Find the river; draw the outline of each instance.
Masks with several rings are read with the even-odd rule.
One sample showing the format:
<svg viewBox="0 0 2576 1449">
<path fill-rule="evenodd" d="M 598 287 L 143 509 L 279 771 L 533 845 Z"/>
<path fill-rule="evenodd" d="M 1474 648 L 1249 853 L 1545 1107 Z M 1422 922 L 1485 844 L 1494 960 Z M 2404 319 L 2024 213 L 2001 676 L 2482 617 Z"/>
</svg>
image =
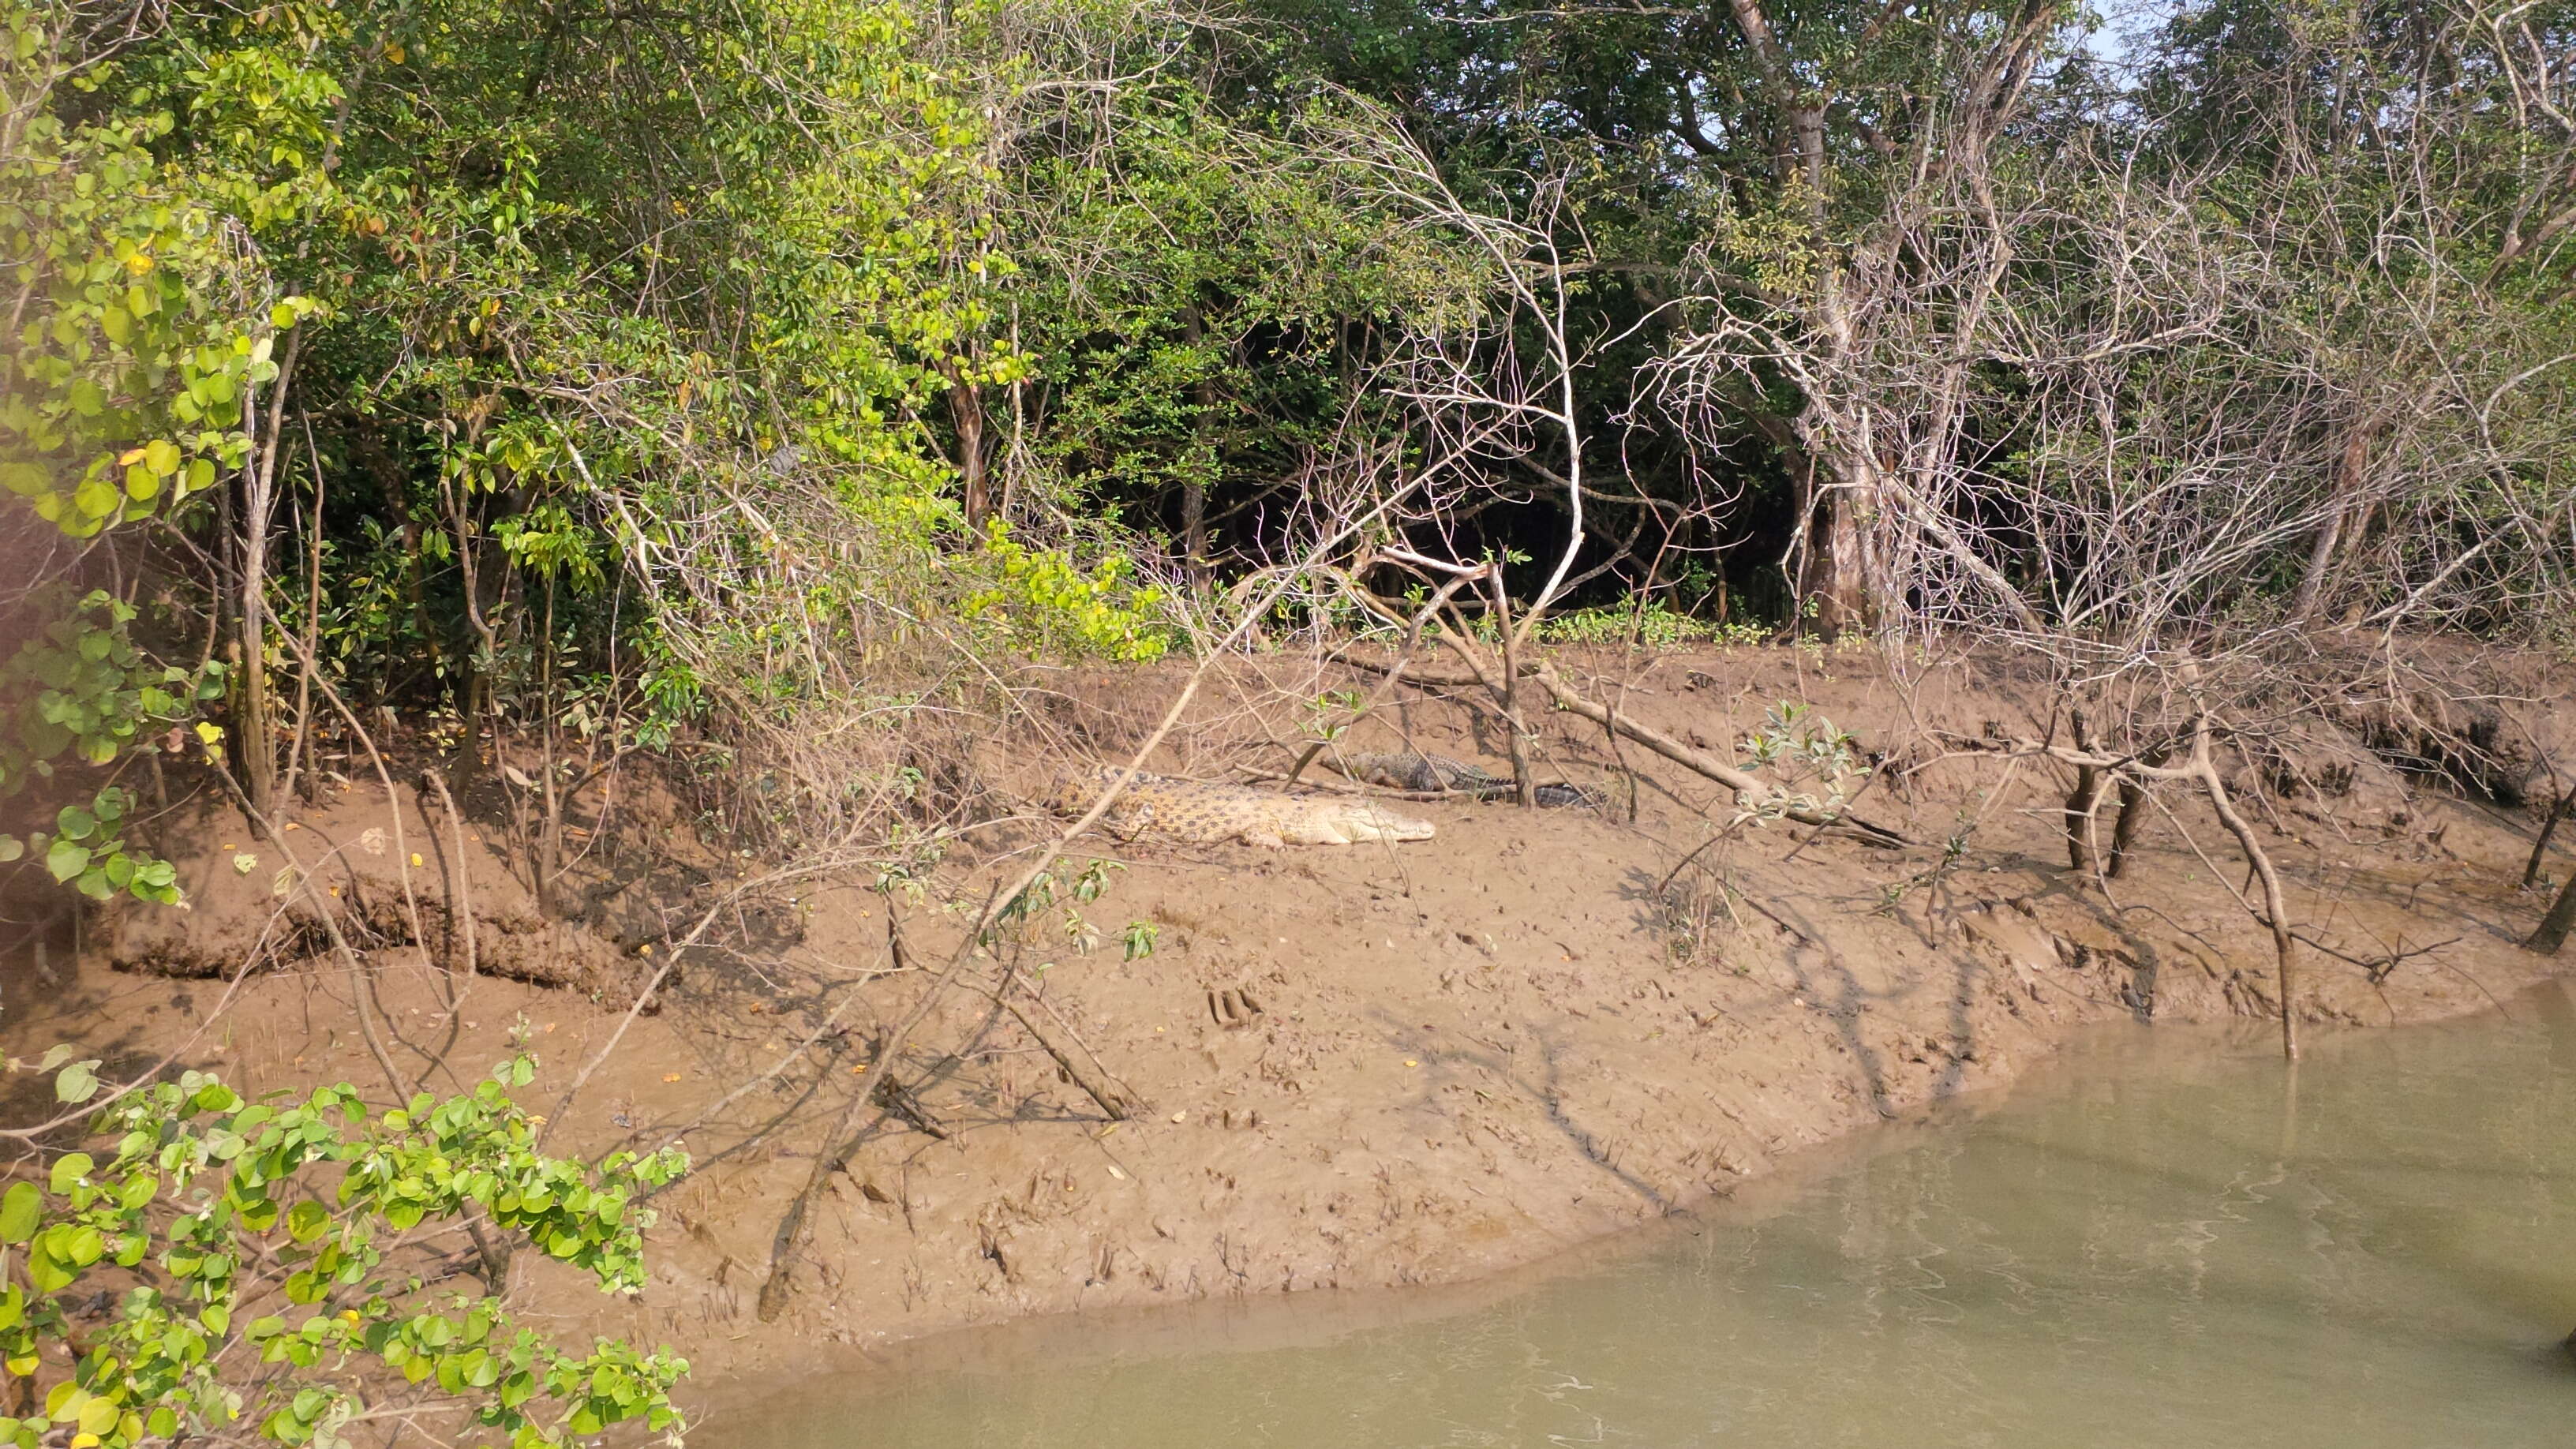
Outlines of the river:
<svg viewBox="0 0 2576 1449">
<path fill-rule="evenodd" d="M 901 1374 L 819 1377 L 703 1424 L 701 1449 L 1219 1449 L 1449 1449 L 1453 1446 L 1995 1446 L 2000 1449 L 2304 1446 L 2375 1449 L 2576 1444 L 2576 1372 L 2556 1342 L 2576 1325 L 2576 997 L 2554 986 L 2474 1021 L 2316 1036 L 2294 1075 L 2264 1051 L 2265 1037 L 2134 1028 L 2088 1039 L 2008 1095 L 1850 1142 L 1640 1238 L 1482 1290 L 1304 1299 L 1045 1325 L 925 1344 Z"/>
</svg>

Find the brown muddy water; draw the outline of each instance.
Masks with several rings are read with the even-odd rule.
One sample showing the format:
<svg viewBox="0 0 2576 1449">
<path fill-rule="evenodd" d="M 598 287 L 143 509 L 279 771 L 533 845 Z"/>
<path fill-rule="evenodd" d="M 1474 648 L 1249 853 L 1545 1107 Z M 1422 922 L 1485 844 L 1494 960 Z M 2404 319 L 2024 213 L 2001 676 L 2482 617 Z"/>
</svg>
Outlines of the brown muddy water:
<svg viewBox="0 0 2576 1449">
<path fill-rule="evenodd" d="M 2473 1022 L 2319 1037 L 2293 1076 L 2251 1035 L 2223 1038 L 2142 1029 L 2089 1040 L 2007 1098 L 1857 1142 L 1633 1242 L 1483 1289 L 1289 1299 L 954 1336 L 910 1348 L 893 1369 L 822 1373 L 736 1399 L 701 1420 L 700 1449 L 1217 1449 L 1450 1449 L 1454 1446 L 1995 1446 L 2006 1449 L 2304 1446 L 2373 1449 L 2576 1445 L 2576 1371 L 2557 1344 L 2576 1323 L 2576 996 L 2554 986 Z"/>
</svg>

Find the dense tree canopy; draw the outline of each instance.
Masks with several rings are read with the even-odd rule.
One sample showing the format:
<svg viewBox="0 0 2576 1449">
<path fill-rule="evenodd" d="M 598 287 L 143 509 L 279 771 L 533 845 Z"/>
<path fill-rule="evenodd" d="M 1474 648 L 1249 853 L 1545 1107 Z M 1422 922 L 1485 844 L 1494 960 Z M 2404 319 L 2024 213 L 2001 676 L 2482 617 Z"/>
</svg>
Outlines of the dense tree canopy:
<svg viewBox="0 0 2576 1449">
<path fill-rule="evenodd" d="M 2104 16 L 2053 4 L 1886 7 L 1737 0 L 1719 9 L 1293 0 L 1186 15 L 1109 0 L 775 0 L 663 6 L 22 1 L 10 9 L 0 195 L 15 342 L 0 426 L 25 648 L 8 786 L 194 745 L 163 730 L 202 721 L 256 802 L 299 769 L 294 736 L 377 703 L 424 713 L 468 775 L 496 730 L 576 754 L 800 737 L 806 712 L 928 697 L 991 651 L 1143 658 L 1193 638 L 1243 571 L 1295 557 L 1323 512 L 1380 496 L 1370 537 L 1495 557 L 1524 604 L 1652 603 L 1666 613 L 1846 630 L 1993 624 L 2129 649 L 2161 635 L 2350 617 L 2530 634 L 2568 628 L 2570 250 L 2576 195 L 2566 7 L 2226 0 Z"/>
</svg>

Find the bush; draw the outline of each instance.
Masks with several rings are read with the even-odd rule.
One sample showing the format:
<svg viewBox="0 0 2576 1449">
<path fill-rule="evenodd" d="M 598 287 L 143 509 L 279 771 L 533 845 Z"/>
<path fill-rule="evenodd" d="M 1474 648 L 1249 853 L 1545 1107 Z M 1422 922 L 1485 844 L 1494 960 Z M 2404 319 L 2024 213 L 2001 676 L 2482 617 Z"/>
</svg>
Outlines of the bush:
<svg viewBox="0 0 2576 1449">
<path fill-rule="evenodd" d="M 531 1123 L 507 1093 L 531 1079 L 533 1062 L 515 1057 L 471 1093 L 372 1114 L 349 1085 L 318 1088 L 289 1105 L 251 1103 L 210 1075 L 192 1071 L 116 1095 L 87 1124 L 92 1150 L 53 1153 L 43 1178 L 18 1180 L 0 1195 L 0 1249 L 8 1269 L 0 1297 L 0 1347 L 10 1395 L 0 1441 L 28 1449 L 59 1428 L 74 1449 L 117 1449 L 150 1441 L 337 1446 L 358 1420 L 467 1424 L 464 1440 L 539 1449 L 637 1418 L 676 1446 L 684 1426 L 668 1397 L 687 1363 L 605 1338 L 576 1354 L 515 1323 L 498 1297 L 447 1288 L 472 1260 L 497 1279 L 506 1245 L 524 1244 L 592 1275 L 603 1291 L 632 1294 L 644 1286 L 639 1191 L 671 1181 L 687 1167 L 682 1153 L 616 1154 L 593 1166 L 537 1153 Z M 54 1073 L 56 1097 L 76 1108 L 99 1092 L 98 1065 L 58 1046 L 36 1069 Z M 426 1251 L 435 1232 L 470 1232 L 476 1245 L 443 1259 Z"/>
</svg>

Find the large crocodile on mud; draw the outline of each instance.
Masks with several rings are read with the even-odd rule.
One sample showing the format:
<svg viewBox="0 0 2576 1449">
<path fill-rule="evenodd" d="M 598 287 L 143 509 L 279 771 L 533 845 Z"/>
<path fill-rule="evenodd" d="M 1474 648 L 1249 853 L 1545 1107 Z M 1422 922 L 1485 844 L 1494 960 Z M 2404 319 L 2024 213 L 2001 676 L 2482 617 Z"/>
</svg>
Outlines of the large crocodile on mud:
<svg viewBox="0 0 2576 1449">
<path fill-rule="evenodd" d="M 1399 815 L 1373 802 L 1347 796 L 1292 795 L 1277 791 L 1138 773 L 1105 813 L 1101 823 L 1113 833 L 1128 838 L 1148 831 L 1200 844 L 1239 840 L 1256 846 L 1335 845 L 1431 839 L 1436 829 L 1431 823 Z M 1059 782 L 1045 803 L 1058 814 L 1081 816 L 1120 775 L 1118 768 L 1105 766 Z"/>
</svg>

